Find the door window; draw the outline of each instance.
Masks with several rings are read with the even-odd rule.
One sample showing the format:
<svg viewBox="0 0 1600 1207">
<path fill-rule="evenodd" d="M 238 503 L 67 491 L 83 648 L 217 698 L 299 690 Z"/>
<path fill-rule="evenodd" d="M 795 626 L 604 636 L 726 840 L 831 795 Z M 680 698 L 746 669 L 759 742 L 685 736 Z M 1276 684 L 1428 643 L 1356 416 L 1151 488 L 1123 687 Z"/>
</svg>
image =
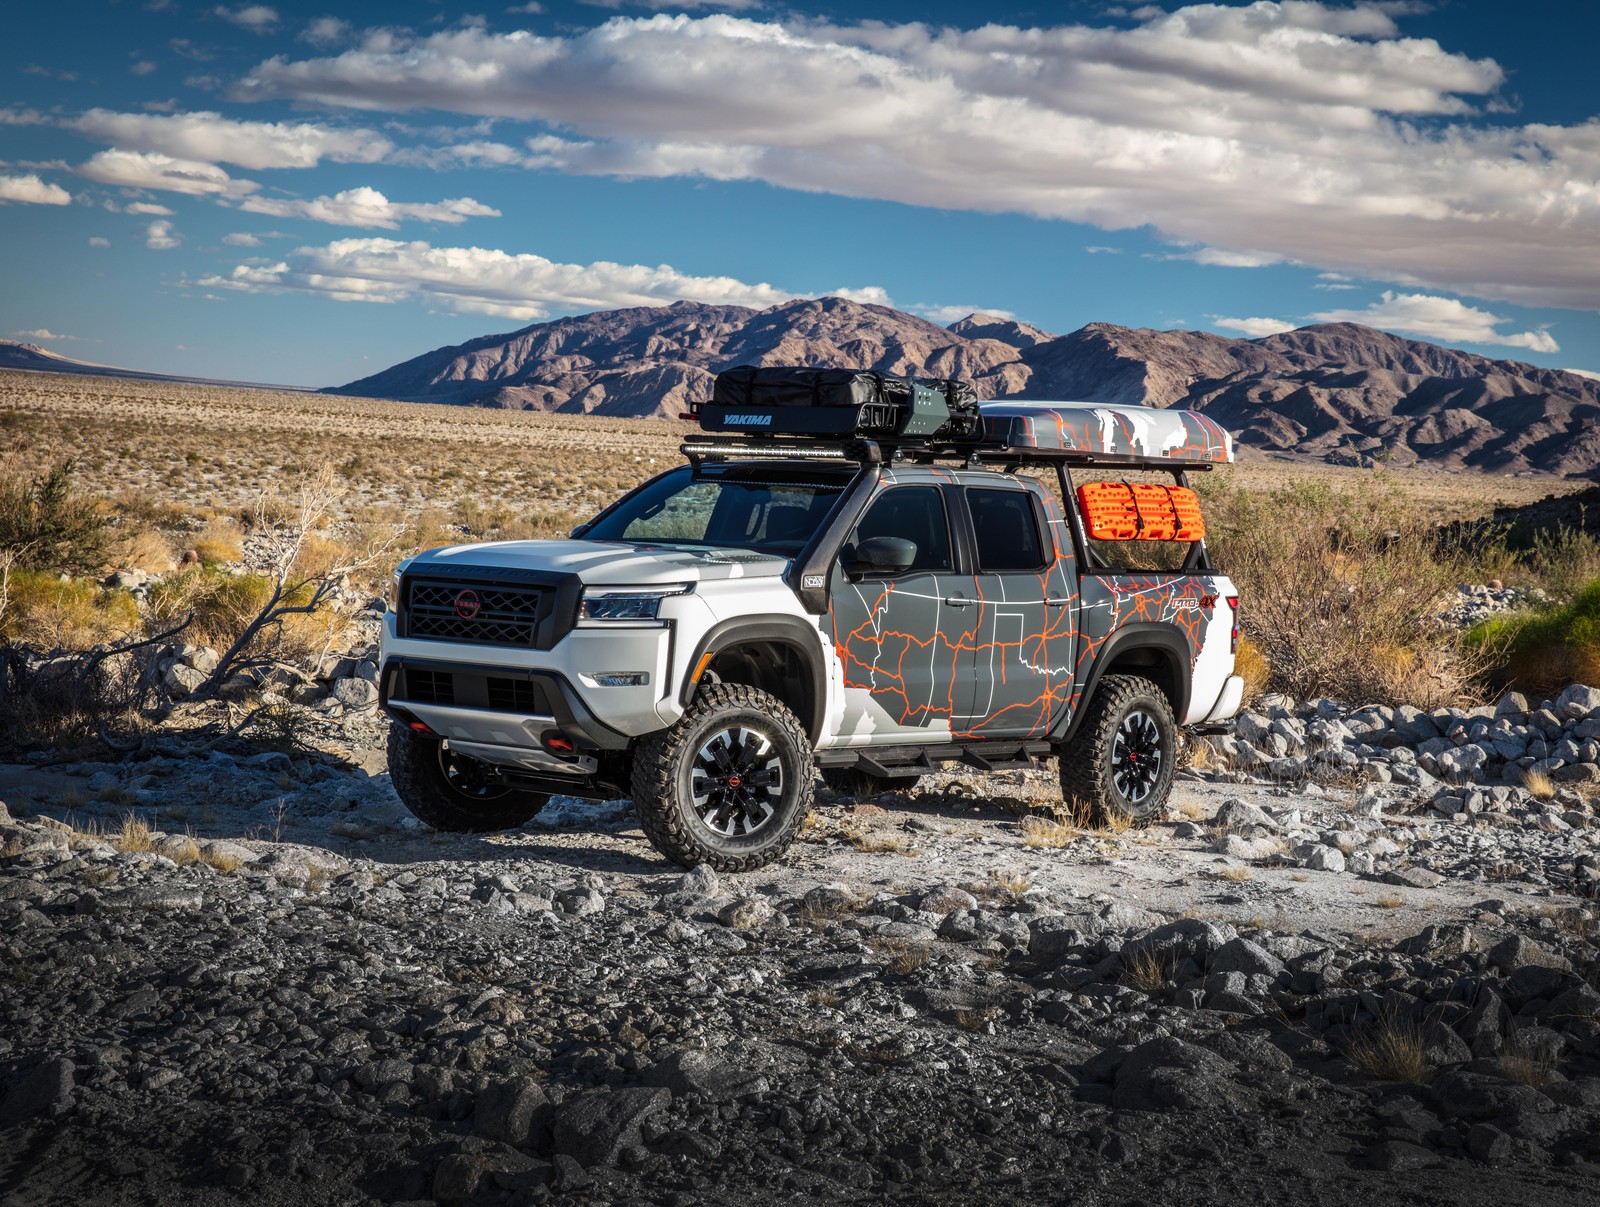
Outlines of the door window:
<svg viewBox="0 0 1600 1207">
<path fill-rule="evenodd" d="M 973 525 L 980 573 L 998 573 L 1041 570 L 1047 562 L 1032 500 L 1028 493 L 1019 490 L 980 488 L 967 488 L 966 497 Z"/>
<path fill-rule="evenodd" d="M 858 525 L 855 537 L 857 543 L 875 537 L 895 537 L 911 541 L 916 547 L 916 554 L 908 573 L 946 571 L 952 568 L 950 535 L 941 490 L 933 486 L 906 486 L 889 489 L 874 502 Z"/>
</svg>

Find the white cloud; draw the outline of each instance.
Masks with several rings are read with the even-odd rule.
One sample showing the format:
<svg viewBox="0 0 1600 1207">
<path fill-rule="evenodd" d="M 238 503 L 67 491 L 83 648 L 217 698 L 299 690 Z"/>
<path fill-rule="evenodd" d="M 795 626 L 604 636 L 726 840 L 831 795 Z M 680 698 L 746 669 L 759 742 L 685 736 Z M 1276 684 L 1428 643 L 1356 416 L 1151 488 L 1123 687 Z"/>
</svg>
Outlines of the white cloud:
<svg viewBox="0 0 1600 1207">
<path fill-rule="evenodd" d="M 153 73 L 158 69 L 158 65 L 154 62 L 146 60 L 141 60 L 133 63 L 129 68 L 130 73 L 142 77 Z"/>
<path fill-rule="evenodd" d="M 685 11 L 709 8 L 732 11 L 760 9 L 766 6 L 765 0 L 579 0 L 590 7 L 612 10 L 626 9 L 637 9 Z"/>
<path fill-rule="evenodd" d="M 159 219 L 150 223 L 146 229 L 145 238 L 145 247 L 156 250 L 168 250 L 178 247 L 182 241 L 181 237 L 175 233 L 171 222 Z"/>
<path fill-rule="evenodd" d="M 1350 322 L 1418 336 L 1425 339 L 1450 343 L 1469 343 L 1523 348 L 1542 353 L 1558 353 L 1560 345 L 1544 328 L 1512 334 L 1497 329 L 1509 320 L 1488 311 L 1469 306 L 1453 298 L 1422 294 L 1406 294 L 1384 291 L 1381 300 L 1359 310 L 1348 309 L 1323 312 L 1312 316 L 1316 321 L 1327 323 Z"/>
<path fill-rule="evenodd" d="M 145 153 L 113 149 L 97 153 L 76 169 L 78 174 L 102 183 L 134 188 L 169 191 L 199 196 L 241 197 L 260 188 L 253 182 L 231 178 L 225 170 L 214 164 L 178 158 L 158 153 Z"/>
<path fill-rule="evenodd" d="M 262 245 L 262 240 L 255 235 L 245 232 L 235 232 L 224 235 L 222 242 L 226 245 L 248 247 L 258 247 Z"/>
<path fill-rule="evenodd" d="M 996 308 L 967 305 L 942 305 L 912 304 L 907 310 L 941 325 L 948 325 L 971 315 L 980 315 L 1005 320 L 1013 320 L 1017 316 L 1012 312 Z"/>
<path fill-rule="evenodd" d="M 1262 1 L 1244 6 L 1203 4 L 1141 15 L 1138 26 L 942 29 L 919 24 L 831 26 L 725 15 L 621 17 L 564 37 L 458 28 L 421 37 L 389 30 L 336 57 L 261 62 L 233 91 L 237 100 L 283 98 L 376 111 L 441 110 L 544 124 L 529 144 L 531 166 L 580 174 L 756 180 L 784 187 L 955 209 L 1018 212 L 1123 230 L 1148 225 L 1173 243 L 1222 256 L 1299 262 L 1351 274 L 1532 303 L 1600 309 L 1600 122 L 1571 126 L 1478 124 L 1475 109 L 1495 100 L 1505 74 L 1496 63 L 1451 53 L 1432 40 L 1402 37 L 1391 14 L 1378 6 Z"/>
<path fill-rule="evenodd" d="M 110 240 L 104 237 L 95 236 L 88 239 L 89 246 L 99 248 L 106 248 L 111 246 Z"/>
<path fill-rule="evenodd" d="M 1084 247 L 1084 251 L 1090 254 L 1102 254 L 1119 255 L 1123 254 L 1123 249 L 1118 247 L 1102 245 L 1089 245 Z"/>
<path fill-rule="evenodd" d="M 391 140 L 369 129 L 344 129 L 314 122 L 258 122 L 230 120 L 217 113 L 201 111 L 167 115 L 126 113 L 97 108 L 65 123 L 70 128 L 120 149 L 160 153 L 183 159 L 234 164 L 248 169 L 313 168 L 324 158 L 337 162 L 371 163 L 384 159 L 395 149 Z"/>
<path fill-rule="evenodd" d="M 1203 247 L 1189 252 L 1174 254 L 1164 258 L 1175 260 L 1188 260 L 1202 265 L 1235 268 L 1260 268 L 1282 263 L 1283 257 L 1275 254 L 1249 251 L 1236 251 L 1213 247 Z"/>
<path fill-rule="evenodd" d="M 352 28 L 349 22 L 340 18 L 328 16 L 311 20 L 298 36 L 299 40 L 306 42 L 319 48 L 325 48 L 337 45 L 347 41 L 351 34 Z"/>
<path fill-rule="evenodd" d="M 626 265 L 602 261 L 586 265 L 557 263 L 540 256 L 474 247 L 434 247 L 425 242 L 404 242 L 382 238 L 351 238 L 316 247 L 300 247 L 281 262 L 270 265 L 239 264 L 228 277 L 205 277 L 197 285 L 251 292 L 307 292 L 336 300 L 390 303 L 413 299 L 459 313 L 483 314 L 529 321 L 557 312 L 578 312 L 640 306 L 657 306 L 683 300 L 766 308 L 798 296 L 765 283 L 749 284 L 733 278 L 686 275 L 669 266 Z M 879 301 L 887 298 L 879 288 L 848 291 L 858 300 Z"/>
<path fill-rule="evenodd" d="M 1312 284 L 1313 289 L 1321 291 L 1349 291 L 1358 289 L 1358 285 L 1339 282 L 1330 282 L 1325 281 Z"/>
<path fill-rule="evenodd" d="M 1296 329 L 1296 324 L 1272 318 L 1260 317 L 1251 317 L 1237 318 L 1212 315 L 1208 317 L 1213 327 L 1219 330 L 1240 332 L 1250 338 L 1260 338 Z"/>
<path fill-rule="evenodd" d="M 153 216 L 172 216 L 174 211 L 167 207 L 157 204 L 141 202 L 128 203 L 123 212 L 136 215 Z"/>
<path fill-rule="evenodd" d="M 231 9 L 220 6 L 213 9 L 214 15 L 233 24 L 256 33 L 268 33 L 277 25 L 279 18 L 277 11 L 269 6 L 254 4 Z"/>
<path fill-rule="evenodd" d="M 76 341 L 79 337 L 70 335 L 55 333 L 47 329 L 39 329 L 18 331 L 12 333 L 15 338 L 43 341 Z"/>
<path fill-rule="evenodd" d="M 70 204 L 72 197 L 66 190 L 55 184 L 42 181 L 37 174 L 29 173 L 21 175 L 0 174 L 0 204 L 11 202 L 64 206 Z"/>
<path fill-rule="evenodd" d="M 437 203 L 392 203 L 384 194 L 370 187 L 361 187 L 309 200 L 254 197 L 246 199 L 239 207 L 245 211 L 278 217 L 301 218 L 339 225 L 396 230 L 402 220 L 435 222 L 458 225 L 473 217 L 500 217 L 500 211 L 469 198 L 448 199 Z"/>
<path fill-rule="evenodd" d="M 1595 380 L 1600 380 L 1600 372 L 1578 369 L 1569 368 L 1562 371 Z"/>
<path fill-rule="evenodd" d="M 514 14 L 535 15 L 542 14 L 544 10 L 543 4 L 535 0 L 528 0 L 528 2 L 513 6 L 506 9 L 508 13 Z"/>
</svg>

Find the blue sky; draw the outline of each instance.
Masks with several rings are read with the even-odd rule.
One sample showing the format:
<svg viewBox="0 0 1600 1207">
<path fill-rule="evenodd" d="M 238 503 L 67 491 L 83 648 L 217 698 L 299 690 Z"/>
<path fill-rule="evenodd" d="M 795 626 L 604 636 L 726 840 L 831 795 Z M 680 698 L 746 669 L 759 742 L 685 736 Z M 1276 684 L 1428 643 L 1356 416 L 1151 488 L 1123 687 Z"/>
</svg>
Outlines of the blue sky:
<svg viewBox="0 0 1600 1207">
<path fill-rule="evenodd" d="M 340 384 L 431 348 L 569 313 L 690 298 L 758 306 L 834 292 L 950 321 L 973 309 L 1007 313 L 1058 333 L 1095 321 L 1251 335 L 1340 318 L 1536 364 L 1600 372 L 1600 97 L 1590 84 L 1600 19 L 1589 5 L 1454 0 L 1353 4 L 954 4 L 941 1 L 790 5 L 750 0 L 330 3 L 63 2 L 12 11 L 0 53 L 0 336 L 29 339 L 68 356 L 169 372 L 304 385 Z"/>
</svg>

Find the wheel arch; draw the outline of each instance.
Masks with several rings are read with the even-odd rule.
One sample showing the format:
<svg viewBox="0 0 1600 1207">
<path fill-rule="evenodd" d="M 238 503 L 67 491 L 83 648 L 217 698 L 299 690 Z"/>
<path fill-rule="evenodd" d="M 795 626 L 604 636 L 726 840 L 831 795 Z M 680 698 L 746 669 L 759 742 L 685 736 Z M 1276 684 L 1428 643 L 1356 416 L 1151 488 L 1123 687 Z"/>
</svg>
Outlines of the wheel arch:
<svg viewBox="0 0 1600 1207">
<path fill-rule="evenodd" d="M 1191 654 L 1187 640 L 1169 626 L 1140 623 L 1125 626 L 1110 635 L 1094 662 L 1075 708 L 1062 730 L 1051 737 L 1058 742 L 1069 741 L 1077 730 L 1102 679 L 1109 674 L 1133 674 L 1149 679 L 1161 690 L 1171 706 L 1176 725 L 1181 728 L 1187 715 L 1192 688 Z"/>
<path fill-rule="evenodd" d="M 814 748 L 820 739 L 825 725 L 827 689 L 821 640 L 816 628 L 798 617 L 769 616 L 757 619 L 731 619 L 715 625 L 693 649 L 689 672 L 679 690 L 680 705 L 687 708 L 704 674 L 710 672 L 723 682 L 744 683 L 767 692 L 786 704 L 801 721 Z"/>
</svg>

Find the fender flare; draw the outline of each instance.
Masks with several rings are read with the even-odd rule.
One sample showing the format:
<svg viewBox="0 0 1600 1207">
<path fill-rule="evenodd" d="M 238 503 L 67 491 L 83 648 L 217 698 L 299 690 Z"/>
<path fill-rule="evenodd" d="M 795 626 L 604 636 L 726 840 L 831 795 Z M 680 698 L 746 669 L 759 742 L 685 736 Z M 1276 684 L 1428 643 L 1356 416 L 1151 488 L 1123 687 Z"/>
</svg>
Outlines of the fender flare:
<svg viewBox="0 0 1600 1207">
<path fill-rule="evenodd" d="M 815 626 L 794 616 L 766 616 L 758 618 L 734 618 L 722 621 L 711 628 L 694 648 L 685 677 L 678 691 L 680 706 L 687 708 L 697 683 L 693 672 L 707 656 L 748 643 L 770 643 L 796 650 L 809 675 L 813 694 L 811 716 L 801 718 L 814 744 L 822 736 L 826 718 L 827 700 L 827 681 L 820 633 Z"/>
<path fill-rule="evenodd" d="M 1120 655 L 1143 649 L 1157 650 L 1170 663 L 1178 698 L 1173 702 L 1176 725 L 1182 727 L 1189 708 L 1192 690 L 1192 652 L 1186 639 L 1171 626 L 1153 622 L 1141 622 L 1122 626 L 1110 635 L 1096 657 L 1079 696 L 1079 705 L 1059 730 L 1050 736 L 1055 743 L 1064 743 L 1073 737 L 1105 671 Z"/>
</svg>

